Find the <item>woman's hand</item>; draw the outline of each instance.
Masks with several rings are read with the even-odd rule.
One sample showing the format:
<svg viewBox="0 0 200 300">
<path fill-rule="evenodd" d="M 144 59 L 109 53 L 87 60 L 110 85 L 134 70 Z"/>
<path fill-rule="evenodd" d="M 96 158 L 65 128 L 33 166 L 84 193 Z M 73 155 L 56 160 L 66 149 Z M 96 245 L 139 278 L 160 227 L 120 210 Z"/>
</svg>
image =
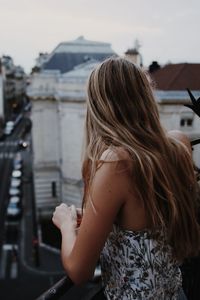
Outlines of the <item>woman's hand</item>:
<svg viewBox="0 0 200 300">
<path fill-rule="evenodd" d="M 56 208 L 53 214 L 53 216 L 52 220 L 55 226 L 56 226 L 61 230 L 64 228 L 71 230 L 75 230 L 77 226 L 77 214 L 76 209 L 74 205 L 69 206 L 63 203 L 56 207 Z"/>
</svg>

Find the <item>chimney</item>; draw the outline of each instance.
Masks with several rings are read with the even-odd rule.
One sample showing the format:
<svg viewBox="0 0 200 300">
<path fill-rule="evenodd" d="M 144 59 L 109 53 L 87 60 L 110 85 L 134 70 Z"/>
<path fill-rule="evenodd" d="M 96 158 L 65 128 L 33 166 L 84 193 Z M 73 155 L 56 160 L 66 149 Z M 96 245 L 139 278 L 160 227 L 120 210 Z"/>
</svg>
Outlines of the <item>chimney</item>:
<svg viewBox="0 0 200 300">
<path fill-rule="evenodd" d="M 130 61 L 139 66 L 142 67 L 143 63 L 142 62 L 142 57 L 139 51 L 140 46 L 141 47 L 138 40 L 135 40 L 134 47 L 135 48 L 132 48 L 128 49 L 125 53 L 125 58 Z"/>
<path fill-rule="evenodd" d="M 160 69 L 160 66 L 157 61 L 153 61 L 149 67 L 149 73 L 151 73 L 155 72 L 155 71 Z"/>
</svg>

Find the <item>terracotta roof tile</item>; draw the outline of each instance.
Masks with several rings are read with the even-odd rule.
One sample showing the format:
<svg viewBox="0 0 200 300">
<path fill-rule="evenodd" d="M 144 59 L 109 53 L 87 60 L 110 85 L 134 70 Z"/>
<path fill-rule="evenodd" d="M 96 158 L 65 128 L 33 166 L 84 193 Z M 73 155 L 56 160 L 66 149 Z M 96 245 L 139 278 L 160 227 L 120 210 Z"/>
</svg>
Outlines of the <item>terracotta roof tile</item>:
<svg viewBox="0 0 200 300">
<path fill-rule="evenodd" d="M 160 69 L 155 71 L 156 72 L 151 73 L 151 76 L 156 85 L 156 89 L 161 90 L 184 90 L 188 88 L 192 90 L 200 90 L 200 64 L 186 63 L 181 63 L 179 64 L 171 64 L 167 65 Z"/>
</svg>

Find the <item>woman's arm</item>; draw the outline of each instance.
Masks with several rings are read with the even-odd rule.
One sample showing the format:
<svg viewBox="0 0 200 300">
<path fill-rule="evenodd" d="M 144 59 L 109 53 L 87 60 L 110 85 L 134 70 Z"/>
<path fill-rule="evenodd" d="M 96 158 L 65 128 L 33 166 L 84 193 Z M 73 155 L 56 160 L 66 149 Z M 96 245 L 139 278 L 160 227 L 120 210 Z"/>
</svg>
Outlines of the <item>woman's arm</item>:
<svg viewBox="0 0 200 300">
<path fill-rule="evenodd" d="M 62 204 L 57 207 L 56 207 L 52 220 L 55 225 L 60 229 L 62 237 L 62 243 L 61 248 L 62 250 L 62 245 L 65 245 L 65 251 L 68 256 L 71 252 L 74 245 L 75 239 L 76 241 L 77 219 L 77 214 L 76 209 L 74 205 L 68 206 L 64 203 L 62 203 Z"/>
<path fill-rule="evenodd" d="M 63 265 L 68 275 L 76 285 L 88 280 L 92 276 L 101 252 L 108 235 L 112 229 L 112 226 L 120 209 L 124 203 L 128 184 L 128 177 L 127 170 L 123 169 L 123 167 L 121 172 L 115 165 L 119 166 L 121 162 L 113 162 L 111 163 L 103 163 L 96 173 L 90 191 L 90 198 L 88 199 L 80 227 L 76 237 L 76 214 L 74 206 L 67 208 L 61 204 L 56 210 L 53 217 L 54 224 L 61 230 L 62 240 L 61 254 Z"/>
</svg>

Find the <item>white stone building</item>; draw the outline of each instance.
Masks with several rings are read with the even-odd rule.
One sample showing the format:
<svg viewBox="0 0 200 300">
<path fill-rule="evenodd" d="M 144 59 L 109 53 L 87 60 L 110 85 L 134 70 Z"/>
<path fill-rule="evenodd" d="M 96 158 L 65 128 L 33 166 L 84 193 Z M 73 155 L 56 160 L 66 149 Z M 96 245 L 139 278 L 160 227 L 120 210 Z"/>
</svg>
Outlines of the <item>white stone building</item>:
<svg viewBox="0 0 200 300">
<path fill-rule="evenodd" d="M 152 77 L 155 82 L 156 86 L 156 96 L 159 106 L 160 118 L 163 125 L 167 130 L 177 129 L 182 131 L 187 134 L 191 141 L 200 138 L 200 118 L 189 108 L 184 106 L 184 104 L 191 104 L 190 98 L 186 88 L 189 88 L 197 100 L 200 95 L 200 64 L 194 64 L 184 63 L 182 64 L 171 64 L 167 65 L 160 69 L 159 69 L 152 73 Z M 200 168 L 200 146 L 198 145 L 194 147 L 193 156 L 195 162 Z"/>
<path fill-rule="evenodd" d="M 89 75 L 94 67 L 98 63 L 94 59 L 76 67 L 71 71 L 64 74 L 59 80 L 56 97 L 58 101 L 60 116 L 60 127 L 61 147 L 60 152 L 62 159 L 61 169 L 62 171 L 63 201 L 70 203 L 74 203 L 79 206 L 80 204 L 82 190 L 81 169 L 81 157 L 84 127 L 85 114 L 86 84 Z"/>
<path fill-rule="evenodd" d="M 50 212 L 61 201 L 70 204 L 74 203 L 77 206 L 81 206 L 82 183 L 81 176 L 81 157 L 83 134 L 83 129 L 85 114 L 85 104 L 86 96 L 85 89 L 87 80 L 90 73 L 96 63 L 106 58 L 115 54 L 108 43 L 104 43 L 88 41 L 81 37 L 74 41 L 62 43 L 49 55 L 49 61 L 46 61 L 39 73 L 34 73 L 31 79 L 31 83 L 27 89 L 27 93 L 32 103 L 32 116 L 33 126 L 32 130 L 33 144 L 34 177 L 35 183 L 36 201 L 39 214 L 43 215 Z M 65 63 L 69 60 L 69 64 Z"/>
<path fill-rule="evenodd" d="M 2 75 L 1 64 L 0 66 L 0 118 L 4 118 L 4 107 L 3 92 L 3 73 Z"/>
<path fill-rule="evenodd" d="M 85 90 L 88 77 L 91 71 L 98 62 L 100 54 L 102 59 L 109 55 L 110 56 L 114 54 L 109 44 L 92 42 L 81 38 L 74 41 L 61 44 L 49 55 L 50 62 L 46 61 L 40 72 L 33 74 L 30 85 L 27 91 L 28 95 L 32 101 L 32 114 L 33 126 L 32 133 L 33 137 L 34 169 L 35 188 L 38 213 L 44 214 L 52 211 L 56 205 L 62 201 L 69 204 L 73 203 L 77 206 L 81 206 L 82 192 L 81 167 L 81 156 L 83 136 L 83 130 L 85 114 L 85 105 L 86 95 Z M 163 68 L 153 73 L 152 76 L 157 85 L 156 96 L 158 103 L 162 125 L 167 129 L 179 129 L 187 133 L 192 140 L 200 137 L 200 120 L 193 112 L 182 105 L 190 101 L 187 93 L 181 85 L 176 81 L 181 75 L 186 79 L 186 87 L 191 88 L 196 96 L 200 96 L 200 85 L 191 85 L 188 77 L 182 74 L 184 68 L 180 68 L 180 72 L 176 73 L 177 65 L 171 65 L 173 67 L 170 74 L 168 69 Z M 200 166 L 198 150 L 195 147 L 194 156 L 196 163 Z M 60 67 L 62 59 L 66 61 L 70 60 L 70 64 Z M 166 85 L 163 85 L 162 80 L 164 81 Z M 95 57 L 90 57 L 92 53 Z M 74 63 L 78 61 L 78 65 Z"/>
</svg>

